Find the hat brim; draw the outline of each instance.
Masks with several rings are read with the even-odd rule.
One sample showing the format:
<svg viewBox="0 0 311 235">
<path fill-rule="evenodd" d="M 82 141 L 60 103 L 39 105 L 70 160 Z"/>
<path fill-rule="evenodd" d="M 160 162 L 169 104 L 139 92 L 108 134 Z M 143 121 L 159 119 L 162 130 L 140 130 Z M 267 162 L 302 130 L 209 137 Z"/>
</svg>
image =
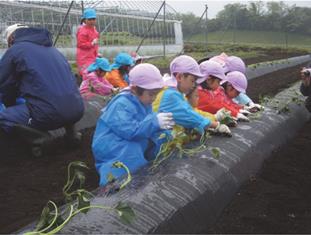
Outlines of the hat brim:
<svg viewBox="0 0 311 235">
<path fill-rule="evenodd" d="M 112 70 L 112 66 L 107 67 L 109 68 L 105 67 L 106 68 L 99 66 L 100 69 L 104 71 L 109 72 Z"/>
<path fill-rule="evenodd" d="M 202 83 L 206 80 L 207 80 L 207 77 L 201 77 L 203 78 L 198 78 L 196 81 L 197 84 L 201 84 Z"/>
<path fill-rule="evenodd" d="M 246 90 L 242 88 L 238 87 L 234 84 L 233 84 L 229 81 L 225 79 L 221 81 L 220 84 L 221 85 L 227 82 L 229 82 L 233 87 L 235 89 L 239 92 L 242 93 L 246 93 Z"/>
</svg>

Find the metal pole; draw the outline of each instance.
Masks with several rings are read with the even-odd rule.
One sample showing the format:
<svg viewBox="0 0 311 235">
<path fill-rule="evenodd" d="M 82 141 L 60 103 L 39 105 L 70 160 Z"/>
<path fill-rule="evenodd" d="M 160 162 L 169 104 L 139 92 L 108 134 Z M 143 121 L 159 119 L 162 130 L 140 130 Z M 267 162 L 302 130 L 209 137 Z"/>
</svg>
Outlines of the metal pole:
<svg viewBox="0 0 311 235">
<path fill-rule="evenodd" d="M 62 30 L 66 20 L 68 16 L 72 6 L 74 2 L 75 1 L 71 1 L 71 3 L 68 9 L 64 19 L 60 28 L 58 32 L 55 40 L 53 44 L 53 46 L 55 46 L 58 40 L 60 33 Z"/>
<path fill-rule="evenodd" d="M 200 23 L 206 13 L 207 9 L 206 7 L 200 18 L 194 26 L 192 30 L 191 31 L 191 35 L 193 35 L 193 29 L 197 27 Z M 184 48 L 181 49 L 183 50 L 179 51 L 181 52 L 177 54 L 183 54 L 184 52 Z"/>
<path fill-rule="evenodd" d="M 159 14 L 161 10 L 164 5 L 165 2 L 163 2 L 163 3 L 159 9 L 151 24 L 150 24 L 148 29 L 146 33 L 140 43 L 136 50 L 136 52 L 137 54 L 139 50 L 144 41 L 147 36 L 147 35 L 149 32 L 155 21 Z"/>
<path fill-rule="evenodd" d="M 163 5 L 164 3 L 163 8 L 163 55 L 165 59 L 166 56 L 166 5 L 165 0 L 164 0 Z"/>
<path fill-rule="evenodd" d="M 286 53 L 286 58 L 288 58 L 288 34 L 286 29 L 285 32 L 285 39 Z"/>
<path fill-rule="evenodd" d="M 208 7 L 206 3 L 205 8 L 205 22 L 206 20 L 205 25 L 205 36 L 206 52 L 206 56 L 208 53 L 208 29 L 207 25 L 208 21 L 208 13 L 207 15 L 208 11 L 207 13 Z"/>
<path fill-rule="evenodd" d="M 84 12 L 84 3 L 85 2 L 81 1 L 82 11 L 82 16 Z"/>
<path fill-rule="evenodd" d="M 236 22 L 236 11 L 234 11 L 234 22 L 233 37 L 233 44 L 237 43 L 236 42 L 236 25 L 237 27 Z"/>
</svg>

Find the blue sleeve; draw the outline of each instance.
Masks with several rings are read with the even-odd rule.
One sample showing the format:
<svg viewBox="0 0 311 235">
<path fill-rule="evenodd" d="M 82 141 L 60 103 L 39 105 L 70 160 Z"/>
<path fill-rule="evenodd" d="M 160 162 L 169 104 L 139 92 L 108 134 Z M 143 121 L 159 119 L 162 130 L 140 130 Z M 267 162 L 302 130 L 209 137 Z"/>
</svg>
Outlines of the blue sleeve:
<svg viewBox="0 0 311 235">
<path fill-rule="evenodd" d="M 236 104 L 244 105 L 254 102 L 244 93 L 240 93 L 235 99 L 234 97 L 234 102 L 238 103 Z"/>
<path fill-rule="evenodd" d="M 173 116 L 175 123 L 186 128 L 195 128 L 202 133 L 203 133 L 205 127 L 210 125 L 211 123 L 210 119 L 205 118 L 193 110 L 192 106 L 183 98 L 182 94 L 175 90 L 171 89 L 167 89 L 164 93 L 160 103 L 159 112 L 169 112 L 173 113 Z"/>
<path fill-rule="evenodd" d="M 125 99 L 119 99 L 111 105 L 102 115 L 99 121 L 105 122 L 108 127 L 117 135 L 123 139 L 130 140 L 137 140 L 149 138 L 156 132 L 160 130 L 156 114 L 152 112 L 148 114 L 143 114 L 139 113 L 137 107 L 132 103 Z"/>
<path fill-rule="evenodd" d="M 14 90 L 16 86 L 16 82 L 13 78 L 13 74 L 15 73 L 14 56 L 12 52 L 13 51 L 9 49 L 3 56 L 0 61 L 0 101 L 3 101 L 6 97 L 10 95 L 9 93 L 10 93 Z"/>
</svg>

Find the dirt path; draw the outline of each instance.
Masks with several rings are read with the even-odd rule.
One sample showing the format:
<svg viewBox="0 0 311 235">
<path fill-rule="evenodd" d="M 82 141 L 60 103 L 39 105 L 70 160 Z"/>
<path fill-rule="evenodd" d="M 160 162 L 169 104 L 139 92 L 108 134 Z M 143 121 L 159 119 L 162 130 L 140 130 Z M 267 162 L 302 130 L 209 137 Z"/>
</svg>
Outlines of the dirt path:
<svg viewBox="0 0 311 235">
<path fill-rule="evenodd" d="M 309 194 L 311 191 L 311 119 L 300 131 L 294 139 L 282 148 L 274 152 L 272 156 L 264 162 L 264 165 L 260 173 L 243 185 L 230 204 L 224 211 L 220 217 L 214 225 L 206 229 L 201 233 L 229 233 L 238 234 L 261 233 L 265 234 L 274 233 L 311 233 L 311 203 Z M 297 72 L 300 66 L 296 66 L 296 70 L 289 69 L 274 73 L 251 81 L 248 94 L 256 100 L 263 90 L 266 95 L 273 95 L 279 90 L 288 86 L 298 78 Z M 292 77 L 292 79 L 278 79 L 277 85 L 275 81 L 276 76 L 283 77 Z M 271 87 L 266 85 L 271 83 Z"/>
<path fill-rule="evenodd" d="M 311 203 L 310 199 L 311 187 L 311 121 L 309 121 L 302 129 L 294 140 L 289 143 L 283 148 L 275 152 L 272 157 L 265 161 L 262 170 L 256 177 L 251 179 L 245 184 L 240 189 L 229 206 L 224 211 L 216 223 L 201 233 L 228 233 L 239 234 L 260 233 L 265 234 L 276 233 L 281 234 L 286 233 L 297 234 L 306 233 L 311 234 Z"/>
<path fill-rule="evenodd" d="M 0 143 L 2 151 L 0 161 L 0 233 L 10 233 L 17 230 L 31 222 L 40 215 L 42 209 L 48 200 L 52 200 L 58 203 L 62 203 L 63 198 L 62 193 L 62 188 L 66 179 L 66 169 L 69 162 L 78 160 L 86 162 L 90 166 L 90 170 L 87 175 L 87 189 L 91 190 L 96 188 L 98 184 L 98 177 L 94 168 L 94 163 L 91 150 L 90 148 L 93 130 L 87 130 L 84 134 L 83 143 L 80 147 L 74 150 L 69 150 L 60 144 L 55 146 L 49 155 L 42 158 L 37 159 L 30 157 L 26 150 L 26 147 L 14 142 L 8 143 Z M 258 80 L 252 80 L 249 84 L 249 91 L 252 97 L 258 97 L 259 94 L 274 94 L 283 88 L 287 88 L 291 82 L 296 81 L 298 73 L 298 67 L 281 73 L 279 72 L 265 76 Z M 298 178 L 304 180 L 306 173 L 304 172 Z M 268 203 L 283 203 L 275 200 Z M 254 187 L 254 190 L 260 190 L 260 188 Z M 285 199 L 284 203 L 288 203 Z M 279 227 L 283 226 L 279 223 Z"/>
</svg>

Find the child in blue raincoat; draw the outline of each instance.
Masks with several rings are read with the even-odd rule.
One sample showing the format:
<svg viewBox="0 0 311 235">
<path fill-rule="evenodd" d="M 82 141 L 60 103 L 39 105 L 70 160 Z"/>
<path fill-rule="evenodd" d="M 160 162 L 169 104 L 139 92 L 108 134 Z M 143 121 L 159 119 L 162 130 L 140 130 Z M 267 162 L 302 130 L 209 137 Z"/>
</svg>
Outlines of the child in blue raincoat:
<svg viewBox="0 0 311 235">
<path fill-rule="evenodd" d="M 150 64 L 139 64 L 132 69 L 129 74 L 130 87 L 125 89 L 110 101 L 108 105 L 102 110 L 102 114 L 98 120 L 92 144 L 92 150 L 94 155 L 96 168 L 100 176 L 100 185 L 103 186 L 108 183 L 108 177 L 111 172 L 114 178 L 119 178 L 126 174 L 125 170 L 121 168 L 114 168 L 113 163 L 117 161 L 123 162 L 129 169 L 131 173 L 136 171 L 143 166 L 147 164 L 147 159 L 151 159 L 155 156 L 160 145 L 168 139 L 166 138 L 160 138 L 166 129 L 171 129 L 174 124 L 171 113 L 153 113 L 151 105 L 158 93 L 165 85 L 159 70 L 154 66 Z"/>
</svg>

